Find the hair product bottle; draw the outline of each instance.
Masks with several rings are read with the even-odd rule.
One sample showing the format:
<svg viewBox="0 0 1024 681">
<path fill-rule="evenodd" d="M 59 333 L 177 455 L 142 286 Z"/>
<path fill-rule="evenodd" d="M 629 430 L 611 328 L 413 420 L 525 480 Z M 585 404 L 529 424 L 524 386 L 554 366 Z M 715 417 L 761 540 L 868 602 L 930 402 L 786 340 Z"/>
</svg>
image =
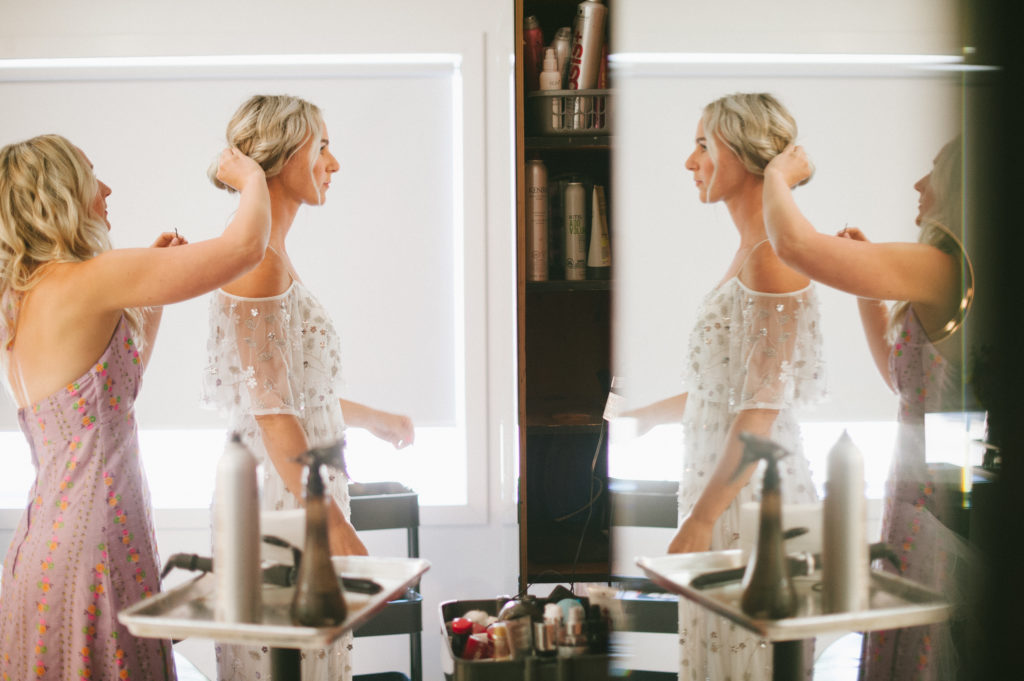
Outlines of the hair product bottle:
<svg viewBox="0 0 1024 681">
<path fill-rule="evenodd" d="M 304 626 L 318 627 L 333 626 L 343 622 L 347 614 L 347 606 L 341 591 L 340 582 L 332 564 L 329 549 L 327 527 L 327 505 L 321 471 L 322 465 L 329 465 L 339 469 L 344 469 L 341 457 L 342 442 L 334 445 L 310 450 L 300 458 L 307 466 L 305 539 L 303 552 L 298 568 L 291 610 L 293 621 Z"/>
<path fill-rule="evenodd" d="M 563 202 L 564 211 L 565 251 L 565 279 L 569 281 L 581 281 L 586 279 L 586 227 L 585 194 L 584 185 L 580 182 L 569 182 L 565 187 Z"/>
<path fill-rule="evenodd" d="M 213 508 L 213 534 L 214 572 L 216 588 L 215 615 L 217 620 L 229 622 L 260 622 L 262 612 L 260 558 L 259 498 L 255 458 L 242 443 L 237 433 L 232 433 L 218 462 L 216 471 L 215 494 Z"/>
<path fill-rule="evenodd" d="M 737 475 L 748 465 L 762 459 L 766 461 L 762 491 L 758 539 L 743 578 L 744 590 L 741 599 L 741 609 L 752 617 L 763 619 L 779 619 L 792 616 L 796 613 L 798 604 L 783 544 L 782 521 L 782 504 L 777 461 L 787 455 L 787 451 L 771 441 L 742 432 L 740 436 L 745 446 L 740 466 L 737 470 Z"/>
<path fill-rule="evenodd" d="M 866 510 L 863 456 L 845 431 L 827 455 L 827 469 L 826 494 L 823 504 L 822 597 L 823 607 L 826 612 L 846 612 L 867 609 L 869 596 L 869 548 L 866 539 Z"/>
<path fill-rule="evenodd" d="M 531 15 L 524 18 L 523 72 L 526 93 L 538 90 L 538 83 L 544 47 L 542 30 L 536 16 Z"/>
<path fill-rule="evenodd" d="M 593 89 L 597 86 L 607 12 L 607 7 L 598 0 L 585 0 L 578 5 L 573 26 L 568 83 L 568 89 Z"/>
<path fill-rule="evenodd" d="M 590 241 L 587 262 L 587 278 L 605 280 L 610 278 L 611 264 L 611 254 L 607 215 L 606 197 L 604 187 L 600 185 L 594 185 L 592 192 L 592 203 Z"/>
<path fill-rule="evenodd" d="M 561 89 L 561 77 L 558 71 L 557 59 L 553 48 L 546 48 L 542 71 L 539 80 L 539 87 L 541 91 L 556 91 Z M 562 97 L 556 96 L 550 96 L 545 99 L 550 99 L 551 111 L 551 131 L 559 131 L 564 127 L 563 118 L 563 104 Z"/>
<path fill-rule="evenodd" d="M 541 160 L 530 160 L 526 162 L 527 193 L 526 204 L 527 281 L 548 281 L 548 215 L 549 211 L 548 190 L 548 175 L 545 163 Z"/>
<path fill-rule="evenodd" d="M 570 62 L 570 55 L 572 39 L 572 28 L 567 26 L 558 29 L 552 42 L 551 46 L 555 51 L 557 62 L 557 66 L 560 76 L 560 89 L 568 89 L 567 82 L 568 67 Z"/>
</svg>

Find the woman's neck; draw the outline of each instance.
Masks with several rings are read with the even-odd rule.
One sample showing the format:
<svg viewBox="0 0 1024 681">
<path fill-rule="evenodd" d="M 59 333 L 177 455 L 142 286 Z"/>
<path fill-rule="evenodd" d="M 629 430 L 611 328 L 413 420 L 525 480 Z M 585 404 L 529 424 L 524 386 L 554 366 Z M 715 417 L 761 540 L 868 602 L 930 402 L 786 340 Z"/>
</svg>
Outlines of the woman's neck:
<svg viewBox="0 0 1024 681">
<path fill-rule="evenodd" d="M 300 206 L 299 202 L 286 196 L 280 191 L 275 183 L 267 183 L 271 199 L 271 233 L 268 243 L 280 252 L 284 252 L 286 238 Z"/>
<path fill-rule="evenodd" d="M 728 198 L 724 201 L 734 224 L 739 232 L 741 248 L 750 247 L 767 238 L 763 215 L 762 195 L 763 179 L 751 174 L 747 183 L 733 196 Z"/>
</svg>

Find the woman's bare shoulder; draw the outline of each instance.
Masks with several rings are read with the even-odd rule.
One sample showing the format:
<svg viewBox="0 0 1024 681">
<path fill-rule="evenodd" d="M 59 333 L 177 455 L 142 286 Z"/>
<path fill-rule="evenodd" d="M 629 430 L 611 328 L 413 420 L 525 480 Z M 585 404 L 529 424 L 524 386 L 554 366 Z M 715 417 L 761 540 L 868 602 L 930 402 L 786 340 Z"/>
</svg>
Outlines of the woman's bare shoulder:
<svg viewBox="0 0 1024 681">
<path fill-rule="evenodd" d="M 778 257 L 772 248 L 770 243 L 764 243 L 757 248 L 752 253 L 739 274 L 740 278 L 744 285 L 753 290 L 768 293 L 786 293 L 802 290 L 810 284 L 810 279 L 787 265 Z"/>
<path fill-rule="evenodd" d="M 260 264 L 252 270 L 221 288 L 226 292 L 235 296 L 251 298 L 260 298 L 278 295 L 286 291 L 292 282 L 287 268 L 281 260 L 268 250 Z"/>
</svg>

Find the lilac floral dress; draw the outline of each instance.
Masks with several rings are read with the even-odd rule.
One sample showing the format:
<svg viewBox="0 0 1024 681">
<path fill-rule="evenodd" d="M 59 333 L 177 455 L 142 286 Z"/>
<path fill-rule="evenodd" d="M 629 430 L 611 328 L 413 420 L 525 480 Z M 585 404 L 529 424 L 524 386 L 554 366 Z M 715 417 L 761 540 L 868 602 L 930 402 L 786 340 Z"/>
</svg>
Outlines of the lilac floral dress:
<svg viewBox="0 0 1024 681">
<path fill-rule="evenodd" d="M 155 681 L 175 678 L 170 640 L 134 638 L 117 620 L 117 612 L 159 591 L 158 559 L 147 486 L 140 461 L 134 407 L 143 368 L 137 347 L 125 319 L 121 318 L 104 353 L 85 374 L 57 392 L 18 412 L 20 426 L 28 440 L 36 475 L 25 510 L 6 554 L 0 596 L 0 678 L 4 681 L 94 679 Z"/>
<path fill-rule="evenodd" d="M 769 437 L 792 453 L 780 463 L 782 499 L 787 504 L 808 503 L 817 500 L 809 466 L 802 452 L 800 431 L 793 408 L 817 402 L 824 396 L 825 388 L 817 297 L 812 285 L 795 292 L 777 294 L 752 291 L 735 276 L 708 293 L 702 304 L 690 336 L 685 381 L 688 396 L 683 420 L 685 443 L 679 502 L 680 522 L 691 510 L 717 466 L 733 421 L 741 411 L 755 409 L 779 410 Z M 755 635 L 685 599 L 680 599 L 680 681 L 769 679 L 771 675 L 770 646 Z M 756 473 L 714 525 L 711 550 L 740 549 L 740 505 L 760 498 L 760 472 Z"/>
<path fill-rule="evenodd" d="M 236 431 L 262 464 L 261 507 L 267 511 L 299 508 L 298 501 L 287 489 L 268 456 L 256 418 L 262 415 L 285 414 L 297 417 L 312 447 L 330 443 L 342 438 L 345 425 L 336 389 L 341 379 L 340 340 L 331 319 L 317 299 L 297 280 L 283 294 L 264 298 L 242 298 L 218 291 L 212 295 L 210 310 L 209 358 L 203 384 L 203 403 L 228 414 L 231 430 Z M 269 648 L 217 644 L 218 677 L 223 681 L 249 681 L 269 678 L 270 663 Z M 351 677 L 350 653 L 352 637 L 348 632 L 326 649 L 302 650 L 302 679 L 309 681 L 348 681 Z M 351 512 L 347 476 L 330 474 L 326 488 L 347 518 Z"/>
<path fill-rule="evenodd" d="M 904 576 L 945 595 L 955 607 L 964 604 L 966 579 L 971 550 L 967 542 L 948 527 L 944 516 L 950 506 L 926 464 L 925 413 L 941 411 L 959 411 L 959 334 L 935 343 L 930 341 L 912 308 L 908 308 L 889 356 L 889 370 L 899 397 L 899 420 L 898 437 L 887 481 L 882 526 L 882 538 L 898 555 Z M 877 632 L 865 637 L 863 660 L 865 671 L 863 678 L 870 680 L 942 681 L 956 678 L 957 661 L 948 623 L 928 626 Z M 885 569 L 893 570 L 886 562 Z"/>
</svg>

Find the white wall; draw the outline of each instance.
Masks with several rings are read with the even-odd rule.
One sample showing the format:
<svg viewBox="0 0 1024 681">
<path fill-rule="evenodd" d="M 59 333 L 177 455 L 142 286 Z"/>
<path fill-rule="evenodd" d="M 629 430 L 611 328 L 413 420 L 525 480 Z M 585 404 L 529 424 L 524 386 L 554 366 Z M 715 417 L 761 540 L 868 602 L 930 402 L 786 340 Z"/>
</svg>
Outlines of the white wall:
<svg viewBox="0 0 1024 681">
<path fill-rule="evenodd" d="M 424 580 L 424 678 L 440 678 L 438 604 L 442 600 L 487 597 L 516 590 L 518 554 L 512 471 L 516 453 L 514 223 L 512 217 L 511 132 L 512 4 L 454 0 L 441 3 L 413 3 L 389 0 L 326 2 L 202 2 L 195 0 L 138 3 L 121 0 L 100 0 L 85 5 L 69 0 L 33 5 L 0 0 L 0 59 L 271 54 L 439 53 L 460 55 L 465 98 L 461 114 L 471 145 L 464 150 L 466 244 L 479 276 L 473 289 L 466 292 L 467 324 L 475 326 L 464 352 L 482 369 L 466 379 L 480 381 L 487 398 L 466 406 L 477 444 L 469 454 L 482 472 L 483 506 L 462 525 L 426 526 L 421 530 L 421 553 L 434 565 Z M 201 551 L 210 544 L 198 513 L 157 513 L 160 547 L 164 557 L 176 551 Z M 406 668 L 406 638 L 359 639 L 355 661 L 357 673 Z M 203 99 L 161 107 L 160 87 L 153 87 L 154 119 L 143 122 L 140 145 L 151 137 L 155 148 L 189 119 L 191 109 L 209 106 Z M 367 535 L 370 551 L 393 555 L 404 553 L 404 539 L 391 531 Z M 388 144 L 387 130 L 369 130 L 363 120 L 346 129 L 331 127 L 332 138 L 380 135 L 380 144 Z M 313 253 L 301 264 L 310 279 L 320 278 L 331 264 Z M 211 676 L 209 647 L 188 641 L 185 645 Z M 384 182 L 362 190 L 378 193 L 382 206 L 395 203 Z M 373 278 L 382 298 L 400 296 L 385 277 Z M 402 393 L 381 390 L 372 397 L 402 406 Z M 75 117 L 75 101 L 56 104 L 72 122 Z M 189 192 L 170 186 L 168 200 L 188 200 Z M 415 230 L 415 222 L 394 226 L 381 218 L 379 226 Z M 409 149 L 410 156 L 431 153 L 427 147 Z M 209 134 L 211 140 L 222 136 L 223 122 Z M 0 129 L 4 144 L 18 136 Z M 0 541 L 5 547 L 10 534 L 0 532 Z M 191 382 L 199 366 L 186 372 Z M 145 159 L 158 163 L 158 154 Z"/>
</svg>

